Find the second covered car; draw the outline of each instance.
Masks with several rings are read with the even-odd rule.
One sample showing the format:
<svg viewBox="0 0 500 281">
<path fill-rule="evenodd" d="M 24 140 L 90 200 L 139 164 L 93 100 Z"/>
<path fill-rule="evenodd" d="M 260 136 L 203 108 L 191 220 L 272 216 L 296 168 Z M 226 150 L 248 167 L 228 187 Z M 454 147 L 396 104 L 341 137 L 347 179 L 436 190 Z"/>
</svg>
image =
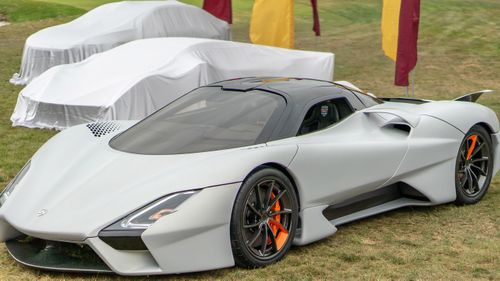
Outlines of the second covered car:
<svg viewBox="0 0 500 281">
<path fill-rule="evenodd" d="M 334 55 L 331 53 L 293 50 L 228 41 L 192 38 L 156 38 L 135 41 L 97 55 L 79 63 L 57 66 L 47 71 L 22 90 L 11 118 L 13 126 L 64 129 L 71 126 L 91 122 L 117 120 L 140 120 L 182 95 L 198 87 L 221 80 L 255 76 L 287 76 L 331 80 L 333 75 Z"/>
</svg>

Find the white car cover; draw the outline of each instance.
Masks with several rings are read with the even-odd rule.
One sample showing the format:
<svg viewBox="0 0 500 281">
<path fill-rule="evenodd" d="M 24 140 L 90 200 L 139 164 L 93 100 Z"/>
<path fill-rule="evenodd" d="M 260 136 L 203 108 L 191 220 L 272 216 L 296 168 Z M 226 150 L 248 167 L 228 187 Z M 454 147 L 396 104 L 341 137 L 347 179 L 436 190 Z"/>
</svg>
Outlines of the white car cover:
<svg viewBox="0 0 500 281">
<path fill-rule="evenodd" d="M 230 29 L 229 24 L 213 16 L 200 8 L 175 1 L 168 1 L 132 1 L 118 2 L 102 5 L 92 10 L 80 17 L 68 23 L 46 28 L 31 35 L 26 41 L 24 49 L 20 73 L 14 75 L 10 82 L 19 85 L 26 84 L 49 68 L 57 65 L 78 62 L 94 54 L 102 52 L 131 41 L 145 38 L 166 37 L 186 37 L 205 38 L 230 40 Z"/>
<path fill-rule="evenodd" d="M 220 40 L 188 38 L 156 38 L 134 41 L 103 53 L 95 55 L 79 63 L 56 66 L 48 70 L 25 87 L 20 94 L 12 118 L 13 126 L 24 126 L 34 128 L 51 128 L 60 129 L 79 124 L 107 120 L 136 120 L 141 119 L 193 89 L 211 83 L 232 78 L 259 76 L 281 76 L 311 78 L 331 81 L 333 74 L 334 55 L 329 53 L 293 50 Z"/>
</svg>

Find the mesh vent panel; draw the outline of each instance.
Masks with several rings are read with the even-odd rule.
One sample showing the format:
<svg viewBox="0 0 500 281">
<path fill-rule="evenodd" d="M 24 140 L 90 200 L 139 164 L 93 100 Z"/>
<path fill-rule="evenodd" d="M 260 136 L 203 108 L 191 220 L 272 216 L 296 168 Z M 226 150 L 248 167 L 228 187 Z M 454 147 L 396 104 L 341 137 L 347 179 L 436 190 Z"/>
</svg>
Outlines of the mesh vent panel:
<svg viewBox="0 0 500 281">
<path fill-rule="evenodd" d="M 120 129 L 120 125 L 113 122 L 99 122 L 97 123 L 91 123 L 86 125 L 95 137 L 100 137 Z"/>
</svg>

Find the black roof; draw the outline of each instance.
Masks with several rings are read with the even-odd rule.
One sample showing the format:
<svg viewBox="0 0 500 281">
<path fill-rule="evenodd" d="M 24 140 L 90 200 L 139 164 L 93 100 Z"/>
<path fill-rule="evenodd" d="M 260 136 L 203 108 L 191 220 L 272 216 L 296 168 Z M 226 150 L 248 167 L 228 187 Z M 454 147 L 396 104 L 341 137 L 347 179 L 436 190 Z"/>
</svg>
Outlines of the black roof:
<svg viewBox="0 0 500 281">
<path fill-rule="evenodd" d="M 208 85 L 208 87 L 220 87 L 224 90 L 242 92 L 257 90 L 283 96 L 287 101 L 286 109 L 283 115 L 285 116 L 282 122 L 278 126 L 280 129 L 279 133 L 272 136 L 271 140 L 289 137 L 295 135 L 309 106 L 320 101 L 333 98 L 342 97 L 347 99 L 354 110 L 359 110 L 369 106 L 362 101 L 363 97 L 368 97 L 364 93 L 333 82 L 312 79 L 279 77 L 252 77 L 250 78 L 240 78 L 218 82 Z"/>
<path fill-rule="evenodd" d="M 246 91 L 258 88 L 259 89 L 267 89 L 272 86 L 275 89 L 284 91 L 307 87 L 308 88 L 318 86 L 330 86 L 334 83 L 331 82 L 319 80 L 303 78 L 277 77 L 250 77 L 246 78 L 241 78 L 228 80 L 219 82 L 212 84 L 213 85 L 221 86 L 225 89 L 238 90 L 242 91 Z"/>
<path fill-rule="evenodd" d="M 285 77 L 281 78 L 273 77 L 251 77 L 249 78 L 241 78 L 223 81 L 208 85 L 211 86 L 217 86 L 221 87 L 225 90 L 242 91 L 260 90 L 280 94 L 284 96 L 290 101 L 296 105 L 300 106 L 308 103 L 311 101 L 321 97 L 335 95 L 336 93 L 340 95 L 345 93 L 346 91 L 353 93 L 358 92 L 333 82 L 311 79 L 303 78 L 289 78 Z"/>
<path fill-rule="evenodd" d="M 342 85 L 333 82 L 306 78 L 276 77 L 249 77 L 245 78 L 240 78 L 222 81 L 211 84 L 208 86 L 217 86 L 221 87 L 225 90 L 244 91 L 257 90 L 257 89 L 271 92 L 284 93 L 293 98 L 298 98 L 310 96 L 313 91 L 310 91 L 315 88 L 333 87 L 339 89 L 339 94 L 347 90 L 352 92 L 355 89 L 350 89 Z"/>
</svg>

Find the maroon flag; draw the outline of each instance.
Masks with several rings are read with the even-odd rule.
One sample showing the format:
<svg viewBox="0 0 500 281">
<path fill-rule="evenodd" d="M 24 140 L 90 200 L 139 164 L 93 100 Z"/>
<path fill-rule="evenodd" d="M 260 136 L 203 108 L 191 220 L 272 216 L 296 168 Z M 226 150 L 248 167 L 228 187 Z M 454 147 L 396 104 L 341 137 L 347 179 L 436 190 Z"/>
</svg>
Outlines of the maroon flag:
<svg viewBox="0 0 500 281">
<path fill-rule="evenodd" d="M 216 17 L 229 23 L 230 24 L 232 24 L 232 5 L 231 0 L 204 0 L 203 7 L 203 9 L 210 13 Z"/>
<path fill-rule="evenodd" d="M 320 26 L 318 10 L 317 5 L 317 0 L 311 0 L 311 4 L 313 12 L 313 18 L 314 22 L 313 27 L 313 31 L 314 31 L 316 36 L 320 36 Z"/>
<path fill-rule="evenodd" d="M 420 15 L 420 0 L 402 0 L 401 4 L 399 22 L 399 31 L 397 53 L 396 64 L 395 85 L 400 86 L 409 86 L 409 73 L 415 68 L 417 61 L 417 46 Z"/>
</svg>

